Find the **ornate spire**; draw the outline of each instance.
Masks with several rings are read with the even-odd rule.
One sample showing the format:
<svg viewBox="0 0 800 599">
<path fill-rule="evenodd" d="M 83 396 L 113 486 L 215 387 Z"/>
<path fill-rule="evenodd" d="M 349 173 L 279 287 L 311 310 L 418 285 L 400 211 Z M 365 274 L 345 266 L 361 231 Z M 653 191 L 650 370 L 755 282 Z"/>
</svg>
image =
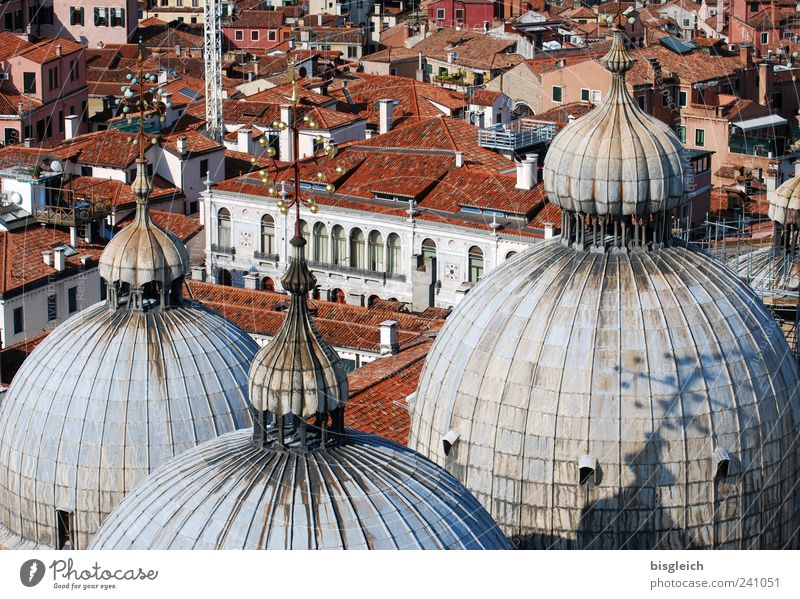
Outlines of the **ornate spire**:
<svg viewBox="0 0 800 599">
<path fill-rule="evenodd" d="M 550 201 L 562 208 L 562 242 L 599 251 L 611 248 L 622 251 L 632 248 L 658 247 L 671 237 L 671 210 L 686 201 L 686 178 L 689 171 L 684 161 L 684 150 L 678 137 L 662 122 L 644 112 L 628 93 L 624 77 L 635 61 L 625 46 L 623 31 L 616 25 L 612 30 L 613 41 L 610 50 L 600 61 L 612 75 L 610 87 L 601 105 L 585 116 L 570 123 L 557 135 L 546 154 L 543 169 L 543 183 Z"/>
<path fill-rule="evenodd" d="M 347 376 L 341 361 L 333 347 L 325 341 L 313 323 L 307 304 L 307 294 L 315 287 L 316 279 L 307 266 L 304 250 L 306 243 L 300 227 L 300 206 L 305 205 L 314 214 L 319 208 L 311 197 L 302 198 L 300 185 L 299 131 L 302 126 L 316 127 L 311 119 L 298 120 L 296 116 L 299 99 L 293 66 L 290 62 L 289 75 L 292 82 L 291 123 L 276 122 L 272 125 L 279 130 L 289 129 L 293 137 L 294 154 L 292 163 L 293 179 L 291 200 L 284 181 L 280 187 L 280 198 L 277 205 L 283 215 L 288 216 L 291 208 L 295 208 L 294 235 L 290 242 L 293 250 L 288 269 L 280 281 L 292 297 L 285 321 L 275 337 L 256 356 L 251 367 L 249 379 L 250 399 L 255 411 L 254 440 L 255 445 L 304 451 L 326 446 L 329 442 L 340 442 L 344 437 L 344 408 L 348 398 Z M 261 171 L 263 183 L 274 190 L 266 171 Z M 326 149 L 325 154 L 330 156 L 331 152 Z"/>
<path fill-rule="evenodd" d="M 136 211 L 133 223 L 114 236 L 103 251 L 99 263 L 99 272 L 109 285 L 109 302 L 114 308 L 145 309 L 146 300 L 156 301 L 164 306 L 181 304 L 183 279 L 189 268 L 189 258 L 185 245 L 175 236 L 154 224 L 150 218 L 148 201 L 152 188 L 152 179 L 148 172 L 149 163 L 146 157 L 146 147 L 157 142 L 156 136 L 146 133 L 145 123 L 148 112 L 160 118 L 164 107 L 158 100 L 159 92 L 156 75 L 144 73 L 142 52 L 140 44 L 136 71 L 126 76 L 131 85 L 123 87 L 124 101 L 117 101 L 130 124 L 133 118 L 132 109 L 138 114 L 137 133 L 129 141 L 139 147 L 139 155 L 136 161 L 136 176 L 131 186 L 136 199 Z"/>
</svg>

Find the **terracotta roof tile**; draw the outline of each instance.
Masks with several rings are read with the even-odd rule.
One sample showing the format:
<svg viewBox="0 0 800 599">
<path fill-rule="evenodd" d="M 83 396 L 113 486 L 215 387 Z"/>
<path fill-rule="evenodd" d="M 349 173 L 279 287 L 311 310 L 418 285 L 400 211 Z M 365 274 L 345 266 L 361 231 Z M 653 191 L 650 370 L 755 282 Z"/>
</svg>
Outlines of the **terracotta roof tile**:
<svg viewBox="0 0 800 599">
<path fill-rule="evenodd" d="M 55 268 L 44 263 L 41 251 L 49 250 L 59 244 L 70 244 L 70 232 L 36 224 L 28 228 L 11 232 L 0 232 L 0 293 L 5 294 L 34 283 L 39 280 L 59 273 Z M 77 272 L 85 268 L 79 261 L 82 256 L 87 255 L 96 261 L 102 252 L 102 246 L 81 242 L 75 247 L 77 254 L 66 258 L 66 269 Z"/>
</svg>

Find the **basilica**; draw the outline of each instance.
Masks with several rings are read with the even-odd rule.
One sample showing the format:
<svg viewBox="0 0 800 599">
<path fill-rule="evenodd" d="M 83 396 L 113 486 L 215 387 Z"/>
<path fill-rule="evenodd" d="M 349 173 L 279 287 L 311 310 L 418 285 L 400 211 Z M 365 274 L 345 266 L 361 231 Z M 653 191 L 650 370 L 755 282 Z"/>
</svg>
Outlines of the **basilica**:
<svg viewBox="0 0 800 599">
<path fill-rule="evenodd" d="M 555 138 L 544 160 L 544 185 L 549 201 L 561 209 L 561 235 L 518 253 L 485 276 L 455 308 L 432 346 L 412 402 L 409 447 L 349 427 L 348 380 L 338 354 L 317 330 L 306 300 L 316 281 L 308 266 L 298 207 L 291 262 L 281 281 L 292 300 L 279 333 L 260 350 L 244 331 L 182 293 L 189 260 L 183 243 L 151 222 L 148 205 L 151 183 L 143 153 L 136 165 L 136 219 L 107 245 L 99 263 L 109 297 L 64 322 L 29 356 L 0 403 L 0 546 L 8 548 L 141 549 L 551 549 L 797 548 L 800 543 L 799 371 L 792 352 L 767 308 L 733 270 L 672 235 L 672 214 L 688 200 L 689 175 L 681 142 L 668 127 L 645 113 L 629 95 L 624 80 L 634 62 L 616 28 L 604 63 L 612 83 L 599 108 L 567 125 Z M 796 196 L 792 182 L 776 199 L 775 220 L 795 232 Z"/>
</svg>

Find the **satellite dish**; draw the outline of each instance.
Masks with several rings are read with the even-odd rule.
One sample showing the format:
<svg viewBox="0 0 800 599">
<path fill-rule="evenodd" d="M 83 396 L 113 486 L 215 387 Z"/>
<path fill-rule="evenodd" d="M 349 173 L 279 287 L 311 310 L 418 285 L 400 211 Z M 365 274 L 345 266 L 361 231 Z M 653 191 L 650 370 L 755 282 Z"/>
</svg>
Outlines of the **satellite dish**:
<svg viewBox="0 0 800 599">
<path fill-rule="evenodd" d="M 17 191 L 14 191 L 10 192 L 9 196 L 12 202 L 18 205 L 22 205 L 22 195 Z"/>
<path fill-rule="evenodd" d="M 50 169 L 54 172 L 59 173 L 63 172 L 63 167 L 61 163 L 57 160 L 52 160 L 50 165 Z"/>
</svg>

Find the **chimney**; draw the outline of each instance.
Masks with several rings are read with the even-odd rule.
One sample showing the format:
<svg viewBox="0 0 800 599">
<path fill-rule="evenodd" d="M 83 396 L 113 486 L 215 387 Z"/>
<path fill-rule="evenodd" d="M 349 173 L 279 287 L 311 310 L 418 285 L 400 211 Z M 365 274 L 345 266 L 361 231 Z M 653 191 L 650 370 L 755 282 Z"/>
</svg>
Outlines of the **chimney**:
<svg viewBox="0 0 800 599">
<path fill-rule="evenodd" d="M 524 160 L 516 164 L 516 189 L 523 190 L 531 190 L 537 183 L 538 154 L 527 154 Z"/>
<path fill-rule="evenodd" d="M 54 256 L 54 262 L 53 266 L 56 270 L 60 272 L 65 269 L 65 248 L 60 247 L 53 250 Z"/>
<path fill-rule="evenodd" d="M 365 132 L 365 140 L 369 140 L 373 138 L 375 132 L 371 129 L 366 129 Z"/>
<path fill-rule="evenodd" d="M 772 91 L 773 77 L 773 66 L 768 62 L 763 62 L 758 64 L 758 103 L 764 106 L 769 106 L 769 97 Z"/>
<path fill-rule="evenodd" d="M 390 355 L 398 353 L 399 349 L 397 334 L 397 328 L 398 322 L 394 320 L 387 320 L 380 323 L 379 327 L 380 331 L 380 351 L 381 355 Z"/>
<path fill-rule="evenodd" d="M 182 48 L 180 44 L 176 44 L 174 48 L 174 51 L 177 57 L 181 57 Z"/>
<path fill-rule="evenodd" d="M 77 135 L 80 123 L 78 115 L 69 115 L 65 117 L 65 128 L 64 136 L 66 140 L 71 139 Z"/>
<path fill-rule="evenodd" d="M 78 240 L 77 231 L 77 227 L 75 226 L 71 226 L 70 229 L 70 244 L 73 248 L 77 246 Z"/>
<path fill-rule="evenodd" d="M 720 33 L 724 30 L 725 20 L 725 14 L 727 14 L 726 7 L 722 1 L 723 0 L 718 0 L 717 5 L 717 11 L 715 27 L 716 32 Z"/>
<path fill-rule="evenodd" d="M 182 156 L 186 154 L 188 149 L 187 138 L 183 134 L 177 138 L 176 145 L 177 143 L 177 148 L 178 154 Z"/>
<path fill-rule="evenodd" d="M 57 57 L 61 57 L 62 55 L 62 47 L 60 44 L 56 44 L 55 49 L 56 55 Z"/>
<path fill-rule="evenodd" d="M 254 290 L 258 289 L 259 285 L 259 277 L 258 273 L 253 272 L 248 274 L 244 276 L 245 289 L 249 289 Z"/>
<path fill-rule="evenodd" d="M 323 24 L 323 14 L 321 13 L 320 12 L 317 16 L 317 24 L 318 26 L 322 26 Z"/>
<path fill-rule="evenodd" d="M 254 153 L 254 146 L 251 128 L 243 127 L 237 130 L 237 147 L 238 151 L 250 154 Z"/>
<path fill-rule="evenodd" d="M 455 164 L 457 168 L 460 168 L 464 166 L 464 156 L 463 152 L 459 151 L 458 150 L 455 154 Z"/>
<path fill-rule="evenodd" d="M 167 111 L 170 111 L 172 108 L 171 92 L 168 92 L 161 94 L 162 101 L 164 102 Z"/>
<path fill-rule="evenodd" d="M 393 109 L 394 101 L 391 99 L 381 99 L 379 102 L 379 133 L 382 134 L 386 133 L 391 130 L 393 118 Z"/>
<path fill-rule="evenodd" d="M 193 266 L 191 269 L 191 276 L 192 280 L 205 281 L 206 277 L 206 272 L 204 266 Z"/>
<path fill-rule="evenodd" d="M 29 137 L 24 139 L 24 146 L 29 148 L 33 146 L 34 139 Z"/>
<path fill-rule="evenodd" d="M 748 45 L 743 45 L 739 47 L 739 54 L 741 62 L 743 63 L 745 67 L 751 67 L 753 64 L 753 47 Z"/>
<path fill-rule="evenodd" d="M 50 251 L 44 251 L 42 252 L 43 260 L 44 264 L 48 266 L 52 266 L 52 252 Z"/>
<path fill-rule="evenodd" d="M 552 239 L 554 234 L 554 227 L 552 223 L 545 223 L 544 234 L 544 238 L 545 240 Z"/>
<path fill-rule="evenodd" d="M 279 132 L 279 159 L 285 162 L 290 162 L 294 154 L 292 134 L 291 133 L 290 128 L 292 124 L 292 105 L 290 104 L 280 105 L 280 120 L 288 125 L 287 128 Z"/>
</svg>

